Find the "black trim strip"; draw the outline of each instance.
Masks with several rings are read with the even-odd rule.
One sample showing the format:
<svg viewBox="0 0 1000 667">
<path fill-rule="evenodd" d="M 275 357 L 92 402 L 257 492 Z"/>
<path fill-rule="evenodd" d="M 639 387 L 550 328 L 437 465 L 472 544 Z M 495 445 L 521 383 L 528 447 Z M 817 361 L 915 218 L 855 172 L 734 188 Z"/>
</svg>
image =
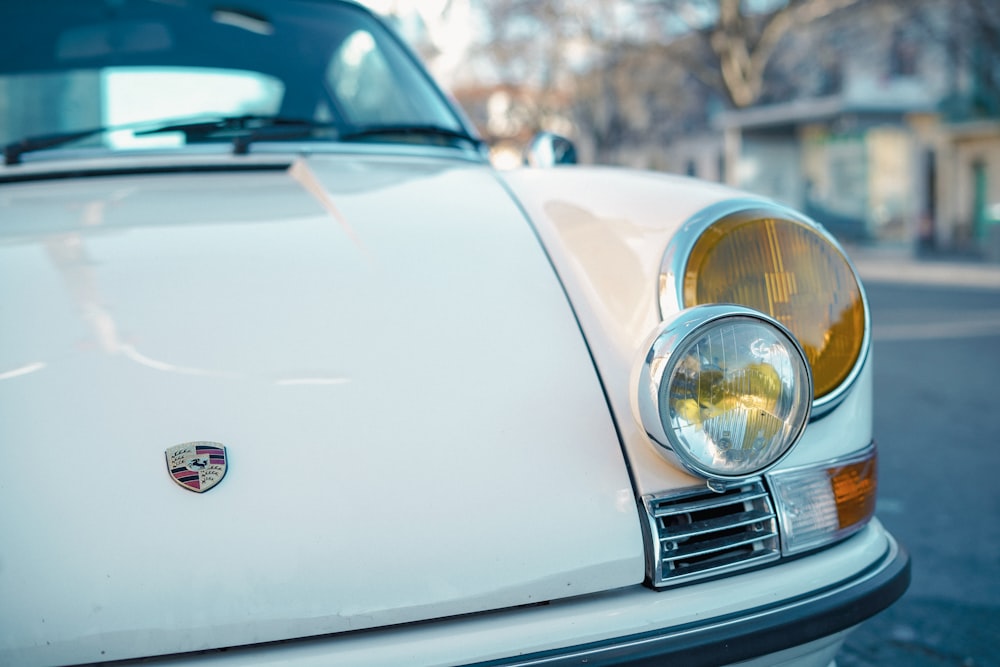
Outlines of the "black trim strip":
<svg viewBox="0 0 1000 667">
<path fill-rule="evenodd" d="M 823 638 L 852 627 L 885 609 L 903 595 L 910 582 L 910 558 L 901 547 L 895 544 L 893 550 L 874 566 L 838 586 L 771 607 L 744 612 L 733 617 L 713 620 L 709 625 L 692 624 L 649 633 L 507 659 L 477 663 L 468 667 L 565 667 L 584 664 L 588 667 L 608 667 L 613 666 L 652 667 L 679 663 L 687 667 L 708 667 L 757 658 Z"/>
<path fill-rule="evenodd" d="M 269 162 L 234 164 L 233 163 L 201 165 L 184 164 L 170 165 L 120 166 L 112 167 L 86 168 L 20 173 L 0 172 L 0 184 L 73 179 L 81 178 L 132 175 L 238 172 L 281 171 L 288 169 L 290 161 L 280 162 Z"/>
</svg>

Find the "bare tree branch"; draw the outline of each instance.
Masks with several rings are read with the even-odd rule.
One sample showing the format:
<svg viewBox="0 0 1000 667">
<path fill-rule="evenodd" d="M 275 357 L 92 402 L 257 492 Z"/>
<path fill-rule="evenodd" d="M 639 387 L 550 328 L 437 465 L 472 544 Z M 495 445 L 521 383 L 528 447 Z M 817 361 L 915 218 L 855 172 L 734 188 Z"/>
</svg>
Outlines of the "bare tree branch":
<svg viewBox="0 0 1000 667">
<path fill-rule="evenodd" d="M 736 107 L 746 107 L 756 102 L 763 92 L 765 72 L 783 38 L 797 27 L 819 20 L 865 0 L 789 0 L 783 5 L 768 13 L 750 13 L 747 4 L 738 0 L 717 0 L 701 12 L 702 25 L 697 25 L 688 19 L 684 19 L 693 30 L 689 34 L 697 37 L 708 49 L 691 47 L 671 49 L 667 52 L 702 81 L 720 92 Z M 689 4 L 683 0 L 660 0 L 651 6 L 675 18 L 691 14 Z"/>
</svg>

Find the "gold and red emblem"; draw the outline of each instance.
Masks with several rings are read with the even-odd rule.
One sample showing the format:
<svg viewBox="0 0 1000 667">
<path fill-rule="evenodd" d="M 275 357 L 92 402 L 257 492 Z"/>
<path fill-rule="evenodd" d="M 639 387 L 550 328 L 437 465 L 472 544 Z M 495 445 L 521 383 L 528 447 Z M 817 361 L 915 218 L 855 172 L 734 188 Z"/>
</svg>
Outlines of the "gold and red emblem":
<svg viewBox="0 0 1000 667">
<path fill-rule="evenodd" d="M 172 479 L 182 487 L 198 493 L 202 493 L 216 486 L 225 476 L 227 469 L 227 458 L 226 449 L 221 443 L 202 441 L 176 445 L 165 450 L 167 468 Z"/>
</svg>

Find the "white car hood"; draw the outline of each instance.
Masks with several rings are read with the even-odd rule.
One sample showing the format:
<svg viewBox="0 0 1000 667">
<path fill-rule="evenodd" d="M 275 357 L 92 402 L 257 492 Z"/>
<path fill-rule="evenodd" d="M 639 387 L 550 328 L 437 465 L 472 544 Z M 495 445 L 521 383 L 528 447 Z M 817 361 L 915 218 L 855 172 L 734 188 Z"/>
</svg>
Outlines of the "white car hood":
<svg viewBox="0 0 1000 667">
<path fill-rule="evenodd" d="M 0 664 L 60 664 L 189 651 L 358 629 L 542 601 L 633 584 L 643 579 L 643 546 L 634 496 L 605 399 L 573 313 L 534 232 L 488 168 L 457 162 L 327 156 L 298 161 L 289 169 L 92 177 L 0 184 L 0 569 Z M 228 449 L 229 471 L 219 486 L 199 495 L 179 487 L 167 474 L 164 449 L 199 440 L 221 442 Z"/>
</svg>

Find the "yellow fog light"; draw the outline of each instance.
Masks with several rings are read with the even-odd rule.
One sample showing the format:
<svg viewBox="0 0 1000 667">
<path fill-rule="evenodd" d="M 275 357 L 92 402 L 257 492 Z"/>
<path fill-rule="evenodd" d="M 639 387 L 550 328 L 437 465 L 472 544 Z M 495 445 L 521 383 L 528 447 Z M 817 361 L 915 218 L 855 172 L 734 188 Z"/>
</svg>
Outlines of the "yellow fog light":
<svg viewBox="0 0 1000 667">
<path fill-rule="evenodd" d="M 661 287 L 661 311 L 666 318 L 672 310 L 710 303 L 736 303 L 766 313 L 789 329 L 801 345 L 812 368 L 816 411 L 835 401 L 860 370 L 868 344 L 868 315 L 862 290 L 851 264 L 833 239 L 819 227 L 788 209 L 769 204 L 738 202 L 707 210 L 683 229 L 665 256 Z"/>
<path fill-rule="evenodd" d="M 855 455 L 815 466 L 769 473 L 767 477 L 775 498 L 781 530 L 783 554 L 792 554 L 819 547 L 847 536 L 859 530 L 870 521 L 875 511 L 877 484 L 877 455 L 873 445 Z"/>
<path fill-rule="evenodd" d="M 808 363 L 793 337 L 773 320 L 749 308 L 726 306 L 701 306 L 684 311 L 656 331 L 638 371 L 636 401 L 638 418 L 663 455 L 691 472 L 712 480 L 740 480 L 759 473 L 777 463 L 798 440 L 810 414 L 812 389 Z"/>
</svg>

